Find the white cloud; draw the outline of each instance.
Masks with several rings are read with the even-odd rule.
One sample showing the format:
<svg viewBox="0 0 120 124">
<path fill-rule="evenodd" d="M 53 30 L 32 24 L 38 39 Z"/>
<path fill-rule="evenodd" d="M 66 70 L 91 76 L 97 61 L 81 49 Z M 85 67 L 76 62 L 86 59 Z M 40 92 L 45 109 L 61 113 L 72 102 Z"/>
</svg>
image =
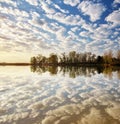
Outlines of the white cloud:
<svg viewBox="0 0 120 124">
<path fill-rule="evenodd" d="M 63 13 L 67 13 L 65 14 L 69 13 L 69 11 L 64 9 L 60 9 L 62 8 L 56 4 L 55 3 L 54 7 Z"/>
<path fill-rule="evenodd" d="M 88 32 L 86 31 L 82 31 L 82 33 L 81 31 L 79 35 L 83 37 L 84 37 L 88 36 Z"/>
<path fill-rule="evenodd" d="M 113 3 L 115 4 L 119 4 L 120 2 L 120 0 L 114 0 Z"/>
<path fill-rule="evenodd" d="M 1 24 L 2 31 L 0 34 L 1 42 L 3 42 L 1 46 L 1 50 L 8 51 L 12 51 L 10 52 L 16 51 L 23 52 L 31 51 L 31 49 L 33 53 L 35 48 L 37 52 L 38 49 L 40 49 L 39 46 L 41 49 L 50 48 L 47 46 L 49 45 L 44 43 L 46 38 L 48 39 L 51 37 L 45 32 L 41 32 L 38 28 L 42 29 L 41 28 L 42 25 L 47 24 L 45 20 L 40 18 L 40 15 L 36 12 L 27 13 L 26 11 L 23 11 L 16 8 L 16 9 L 9 8 L 5 7 L 0 7 L 1 12 L 2 12 L 0 20 Z M 31 15 L 32 19 L 28 19 Z M 31 42 L 35 41 L 35 43 L 34 44 Z M 5 44 L 6 42 L 6 46 Z"/>
<path fill-rule="evenodd" d="M 79 30 L 79 27 L 78 26 L 76 27 L 71 28 L 71 31 L 75 32 Z"/>
<path fill-rule="evenodd" d="M 114 26 L 120 25 L 120 10 L 116 10 L 114 11 L 105 18 L 106 21 L 109 22 L 113 23 L 113 27 Z"/>
<path fill-rule="evenodd" d="M 95 37 L 95 39 L 93 39 L 93 41 L 89 43 L 87 43 L 85 47 L 86 51 L 94 51 L 91 53 L 95 53 L 97 55 L 104 55 L 102 54 L 106 51 L 105 50 L 107 51 L 111 49 L 112 49 L 113 52 L 116 51 L 117 48 L 118 50 L 119 46 L 118 42 L 114 42 L 109 39 L 104 39 L 104 38 L 100 40 L 99 40 L 101 36 L 97 35 L 99 36 Z"/>
<path fill-rule="evenodd" d="M 64 41 L 66 29 L 64 27 L 60 26 L 59 25 L 59 29 L 56 33 L 56 35 L 57 39 L 62 41 L 63 39 Z"/>
<path fill-rule="evenodd" d="M 75 39 L 74 40 L 78 38 L 78 36 L 74 33 L 72 31 L 68 31 L 68 36 L 71 36 L 73 38 L 71 39 Z"/>
<path fill-rule="evenodd" d="M 110 25 L 104 24 L 100 25 L 98 25 L 100 26 L 96 28 L 94 34 L 93 35 L 93 39 L 99 40 L 102 39 L 100 40 L 109 39 L 110 35 L 112 35 L 112 31 Z"/>
<path fill-rule="evenodd" d="M 74 15 L 72 14 L 68 15 L 58 12 L 56 12 L 56 13 L 51 16 L 52 15 L 47 15 L 48 18 L 55 20 L 60 23 L 62 23 L 66 25 L 72 26 L 76 26 L 77 25 L 78 26 L 79 24 L 79 26 L 83 24 L 85 21 L 78 15 Z"/>
<path fill-rule="evenodd" d="M 56 11 L 52 8 L 51 8 L 49 4 L 48 5 L 45 1 L 41 1 L 41 8 L 46 12 L 44 13 L 50 14 L 50 15 L 55 13 Z"/>
<path fill-rule="evenodd" d="M 17 7 L 17 2 L 16 1 L 8 0 L 10 1 L 6 0 L 0 0 L 0 2 L 6 3 L 10 6 Z"/>
<path fill-rule="evenodd" d="M 80 0 L 64 0 L 63 2 L 68 5 L 75 6 L 80 3 Z"/>
<path fill-rule="evenodd" d="M 36 6 L 40 5 L 38 3 L 38 0 L 24 0 L 27 2 L 32 5 Z"/>
<path fill-rule="evenodd" d="M 39 28 L 40 27 L 46 23 L 45 19 L 44 19 L 39 16 L 41 15 L 36 12 L 31 12 L 32 19 L 30 20 L 29 18 L 28 22 L 33 26 L 35 26 Z"/>
<path fill-rule="evenodd" d="M 95 21 L 99 20 L 102 14 L 106 8 L 102 5 L 100 0 L 95 1 L 86 0 L 81 2 L 81 0 L 67 0 L 55 2 L 55 3 L 51 0 L 29 0 L 17 2 L 4 0 L 0 0 L 1 4 L 0 5 L 0 41 L 1 45 L 0 47 L 0 51 L 13 52 L 17 51 L 22 52 L 30 52 L 33 54 L 44 53 L 47 55 L 52 52 L 58 53 L 59 54 L 63 52 L 63 51 L 67 53 L 72 50 L 75 50 L 79 52 L 82 52 L 86 50 L 92 50 L 100 53 L 105 50 L 102 49 L 118 48 L 120 44 L 119 41 L 119 28 L 117 27 L 113 33 L 114 26 L 118 26 L 120 23 L 119 18 L 119 10 L 115 10 L 105 18 L 107 24 L 99 24 Z M 88 22 L 83 18 L 83 14 L 89 16 L 92 22 Z M 81 11 L 75 14 L 72 13 L 74 8 Z M 116 0 L 113 2 L 117 3 L 120 1 Z M 67 8 L 65 8 L 66 5 L 71 5 Z M 61 4 L 66 4 L 65 6 L 61 6 Z M 3 2 L 6 3 L 7 4 L 3 4 Z M 22 6 L 24 4 L 27 6 Z"/>
<path fill-rule="evenodd" d="M 90 16 L 90 20 L 93 22 L 94 22 L 100 19 L 100 18 L 102 14 L 106 9 L 101 3 L 94 3 L 91 1 L 85 1 L 81 2 L 78 6 L 78 9 L 82 11 L 84 15 L 86 15 Z"/>
</svg>

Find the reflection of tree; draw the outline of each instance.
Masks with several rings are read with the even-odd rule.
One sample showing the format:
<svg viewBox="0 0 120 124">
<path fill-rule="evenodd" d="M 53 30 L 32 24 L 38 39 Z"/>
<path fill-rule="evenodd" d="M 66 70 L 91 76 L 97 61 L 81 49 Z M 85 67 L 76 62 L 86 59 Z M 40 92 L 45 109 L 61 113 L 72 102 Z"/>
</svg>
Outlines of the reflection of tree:
<svg viewBox="0 0 120 124">
<path fill-rule="evenodd" d="M 87 67 L 67 67 L 67 72 L 71 78 L 75 78 L 77 76 L 81 76 L 79 75 L 84 76 L 88 76 L 86 77 L 91 76 L 91 74 L 94 74 L 96 69 L 95 68 Z M 64 68 L 65 70 L 65 67 Z"/>
<path fill-rule="evenodd" d="M 103 72 L 106 77 L 109 77 L 109 79 L 112 79 L 112 68 L 110 67 L 108 68 L 104 68 L 104 71 Z"/>
<path fill-rule="evenodd" d="M 118 76 L 120 80 L 120 68 L 111 67 L 95 66 L 96 67 L 92 66 L 93 67 L 89 66 L 91 67 L 83 66 L 84 67 L 80 66 L 59 66 L 59 68 L 58 70 L 58 66 L 31 66 L 31 71 L 34 72 L 38 72 L 36 73 L 41 74 L 46 72 L 50 72 L 51 75 L 54 75 L 61 72 L 64 76 L 67 74 L 70 76 L 68 77 L 74 78 L 78 76 L 85 76 L 89 77 L 96 74 L 97 72 L 98 74 L 102 73 L 107 77 L 109 77 L 111 79 L 113 75 L 112 74 L 113 71 L 117 71 L 118 72 Z"/>
<path fill-rule="evenodd" d="M 63 75 L 68 74 L 71 78 L 75 78 L 77 76 L 81 75 L 90 76 L 90 73 L 94 73 L 95 71 L 95 69 L 91 68 L 81 67 L 67 66 L 63 67 L 60 67 L 60 72 L 64 73 L 63 74 Z M 42 67 L 35 67 L 37 68 L 33 67 L 32 66 L 32 71 L 35 72 L 39 73 L 39 74 L 43 73 L 47 71 L 49 71 L 51 75 L 57 74 L 58 70 L 58 67 L 56 66 L 45 66 L 47 67 L 44 66 Z"/>
<path fill-rule="evenodd" d="M 57 74 L 58 70 L 58 67 L 56 66 L 31 66 L 31 72 L 38 72 L 36 73 L 41 74 L 47 72 L 47 71 L 50 72 L 51 75 Z"/>
<path fill-rule="evenodd" d="M 120 70 L 118 70 L 117 73 L 118 79 L 120 79 Z"/>
<path fill-rule="evenodd" d="M 109 79 L 112 79 L 113 75 L 113 72 L 117 72 L 118 78 L 119 80 L 120 78 L 120 67 L 116 67 L 112 66 L 114 67 L 105 67 L 103 71 L 103 74 L 107 77 L 109 77 Z"/>
<path fill-rule="evenodd" d="M 31 66 L 31 72 L 36 72 L 36 70 L 37 66 Z"/>
<path fill-rule="evenodd" d="M 49 71 L 51 75 L 53 75 L 57 74 L 58 70 L 58 67 L 56 66 L 49 66 L 48 71 Z"/>
</svg>

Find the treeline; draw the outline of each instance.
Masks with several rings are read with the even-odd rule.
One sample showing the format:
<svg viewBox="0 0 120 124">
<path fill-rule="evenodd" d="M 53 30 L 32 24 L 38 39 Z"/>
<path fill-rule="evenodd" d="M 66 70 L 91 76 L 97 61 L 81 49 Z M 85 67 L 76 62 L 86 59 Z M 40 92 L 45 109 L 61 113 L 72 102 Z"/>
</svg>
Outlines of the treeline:
<svg viewBox="0 0 120 124">
<path fill-rule="evenodd" d="M 119 50 L 115 53 L 117 54 L 113 56 L 113 53 L 110 49 L 107 53 L 106 51 L 103 56 L 98 56 L 89 52 L 82 53 L 78 53 L 74 51 L 69 52 L 68 54 L 64 53 L 62 53 L 59 57 L 58 55 L 53 53 L 48 56 L 50 57 L 46 57 L 40 54 L 36 56 L 33 57 L 32 56 L 30 61 L 31 65 L 39 66 L 50 65 L 64 65 L 62 66 L 67 65 L 82 65 L 80 64 L 89 65 L 95 65 L 99 64 L 108 66 L 113 65 L 119 65 L 120 67 L 120 50 Z"/>
</svg>

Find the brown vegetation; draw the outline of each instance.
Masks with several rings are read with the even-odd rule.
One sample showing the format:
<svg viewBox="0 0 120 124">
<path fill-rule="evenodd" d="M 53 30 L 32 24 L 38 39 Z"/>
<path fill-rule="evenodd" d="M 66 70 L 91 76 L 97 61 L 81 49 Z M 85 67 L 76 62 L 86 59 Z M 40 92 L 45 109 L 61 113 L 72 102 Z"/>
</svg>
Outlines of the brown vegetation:
<svg viewBox="0 0 120 124">
<path fill-rule="evenodd" d="M 46 57 L 40 54 L 39 55 L 35 57 L 35 56 L 31 58 L 31 62 L 29 62 L 33 65 L 41 66 L 46 65 L 55 65 L 53 66 L 61 65 L 59 66 L 72 65 L 76 66 L 79 65 L 85 65 L 83 66 L 88 65 L 88 66 L 91 65 L 100 65 L 109 66 L 118 65 L 116 66 L 120 65 L 120 50 L 117 51 L 116 57 L 114 57 L 112 52 L 111 50 L 107 52 L 105 52 L 103 56 L 95 56 L 97 55 L 90 53 L 92 52 L 78 53 L 74 52 L 76 51 L 72 51 L 67 54 L 66 53 L 62 53 L 61 56 L 59 56 L 53 53 L 48 57 Z"/>
</svg>

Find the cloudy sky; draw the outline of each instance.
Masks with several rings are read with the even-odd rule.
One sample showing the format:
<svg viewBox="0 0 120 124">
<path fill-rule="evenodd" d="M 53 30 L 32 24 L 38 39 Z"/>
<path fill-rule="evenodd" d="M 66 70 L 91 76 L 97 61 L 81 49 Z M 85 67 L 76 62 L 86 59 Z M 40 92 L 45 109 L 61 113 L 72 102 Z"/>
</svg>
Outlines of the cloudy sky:
<svg viewBox="0 0 120 124">
<path fill-rule="evenodd" d="M 48 55 L 53 52 L 58 54 L 64 52 L 68 52 L 74 50 L 80 52 L 90 51 L 97 54 L 102 54 L 106 51 L 110 49 L 114 51 L 120 48 L 120 0 L 0 0 L 0 62 L 29 62 L 31 56 L 36 55 L 40 53 L 44 55 Z"/>
</svg>

